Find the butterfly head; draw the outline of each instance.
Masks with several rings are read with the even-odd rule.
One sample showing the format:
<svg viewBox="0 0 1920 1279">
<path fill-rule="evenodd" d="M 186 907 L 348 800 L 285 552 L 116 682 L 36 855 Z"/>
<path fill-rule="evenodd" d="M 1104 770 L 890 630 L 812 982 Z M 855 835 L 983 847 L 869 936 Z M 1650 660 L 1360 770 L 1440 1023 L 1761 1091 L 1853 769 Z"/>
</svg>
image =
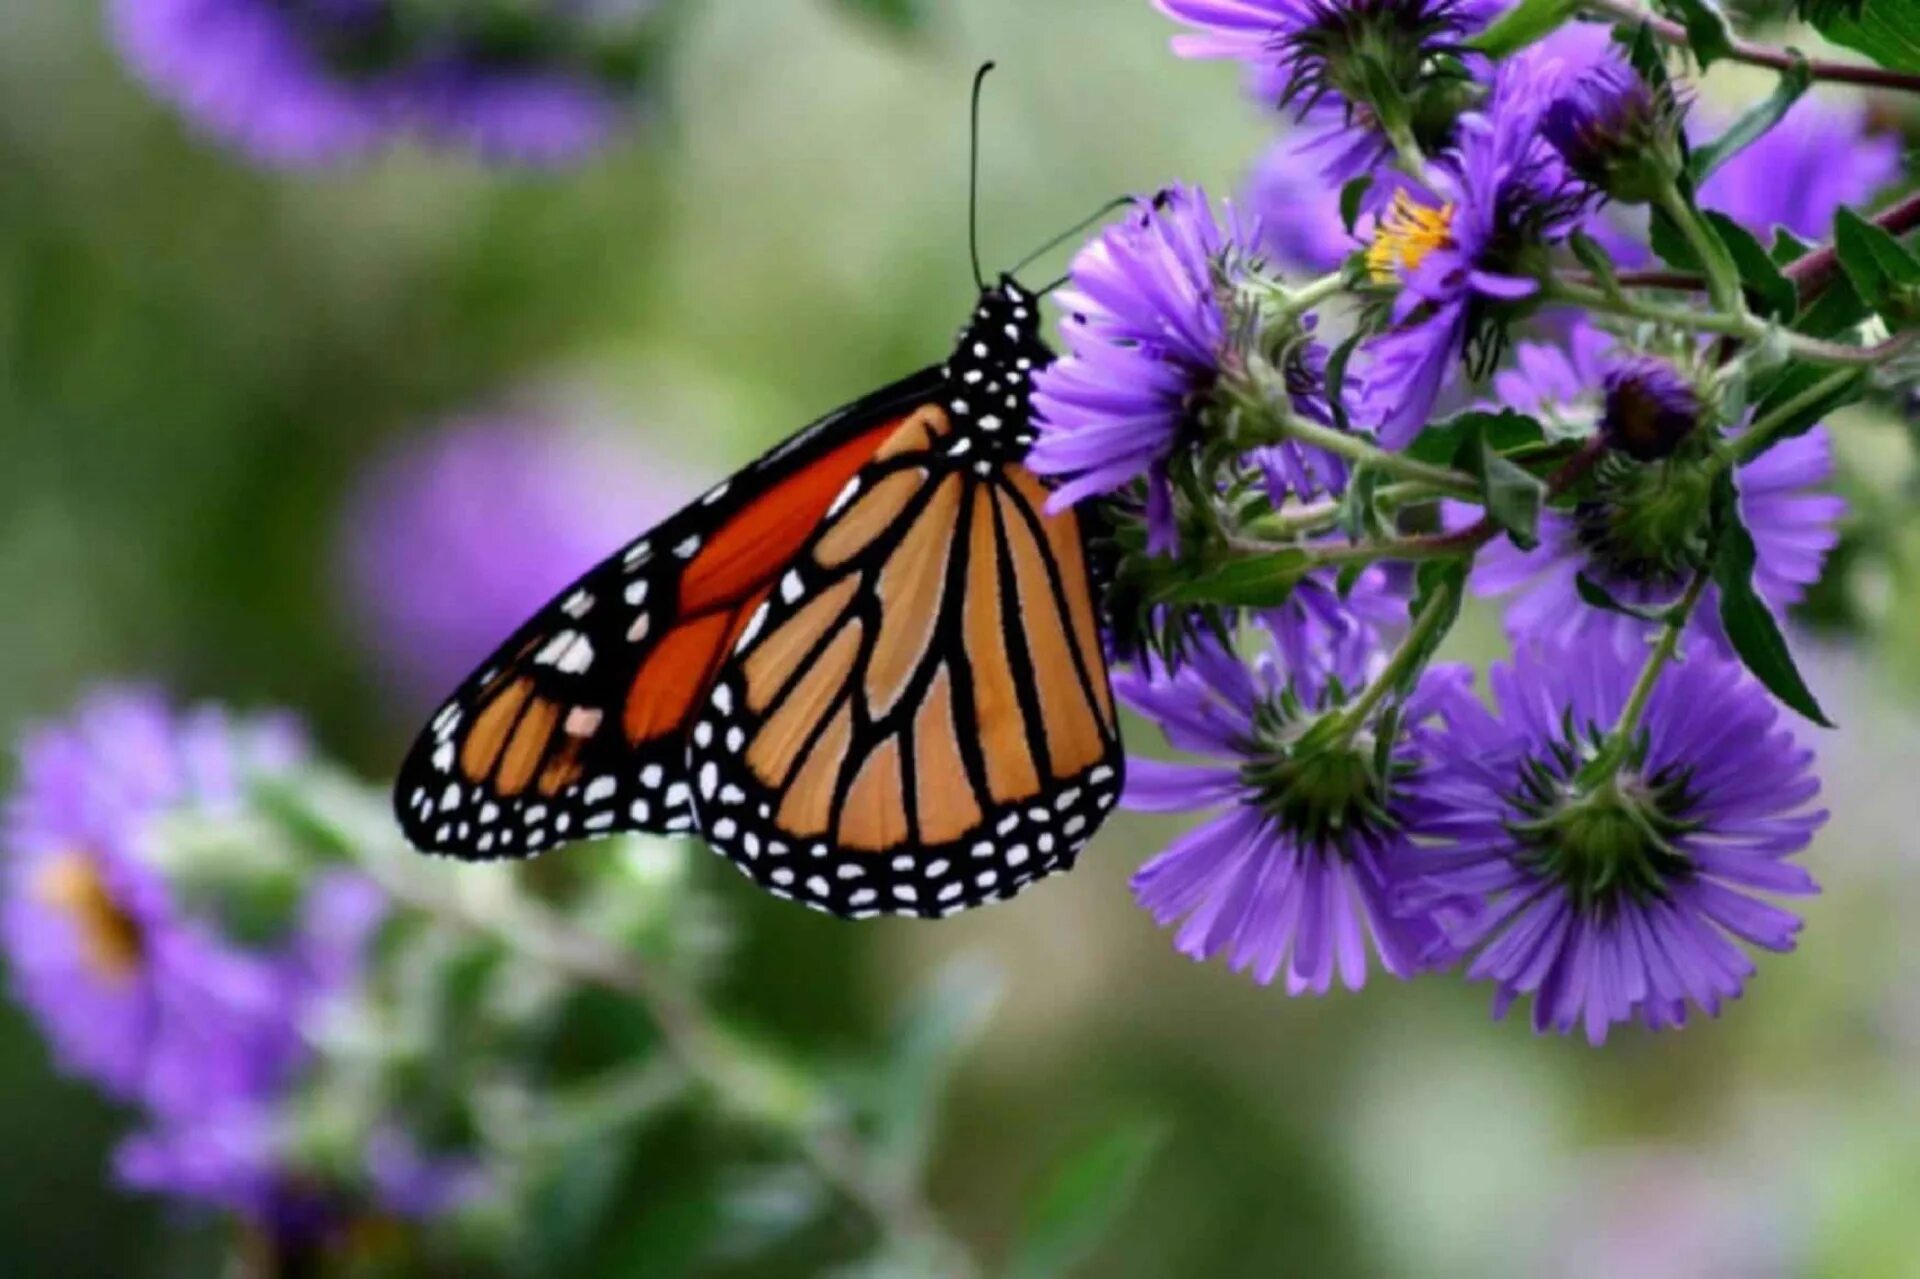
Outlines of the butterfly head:
<svg viewBox="0 0 1920 1279">
<path fill-rule="evenodd" d="M 949 411 L 959 423 L 972 422 L 1000 437 L 999 442 L 1022 448 L 1031 441 L 1030 398 L 1033 373 L 1049 364 L 1054 356 L 1041 338 L 1038 296 L 1007 274 L 983 289 L 967 324 L 961 331 L 945 371 L 950 391 Z M 1003 432 L 1002 422 L 1013 428 Z"/>
</svg>

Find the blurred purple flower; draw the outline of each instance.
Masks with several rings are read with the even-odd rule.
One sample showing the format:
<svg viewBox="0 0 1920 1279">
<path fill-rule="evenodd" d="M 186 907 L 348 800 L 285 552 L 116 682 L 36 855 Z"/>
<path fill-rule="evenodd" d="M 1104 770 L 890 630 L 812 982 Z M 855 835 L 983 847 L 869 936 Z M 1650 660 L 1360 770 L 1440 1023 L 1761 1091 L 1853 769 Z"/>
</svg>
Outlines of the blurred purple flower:
<svg viewBox="0 0 1920 1279">
<path fill-rule="evenodd" d="M 1485 913 L 1447 926 L 1447 947 L 1471 958 L 1467 975 L 1496 982 L 1495 1016 L 1523 995 L 1533 995 L 1535 1030 L 1568 1033 L 1578 1026 L 1598 1045 L 1614 1024 L 1637 1018 L 1653 1029 L 1684 1024 L 1691 1005 L 1713 1016 L 1755 970 L 1735 938 L 1772 951 L 1791 950 L 1801 921 L 1756 896 L 1817 892 L 1807 871 L 1785 860 L 1804 849 L 1826 814 L 1804 807 L 1819 793 L 1810 752 L 1796 743 L 1769 696 L 1734 664 L 1700 654 L 1666 671 L 1654 691 L 1624 763 L 1611 784 L 1577 780 L 1621 716 L 1641 668 L 1602 644 L 1567 650 L 1530 648 L 1490 672 L 1495 712 L 1468 697 L 1451 700 L 1426 749 L 1434 765 L 1419 781 L 1430 815 L 1412 864 L 1420 869 L 1396 894 L 1403 909 L 1449 904 L 1465 893 L 1484 897 Z"/>
<path fill-rule="evenodd" d="M 247 777 L 284 772 L 305 754 L 299 734 L 284 719 L 233 721 L 211 709 L 176 716 L 151 692 L 110 689 L 87 698 L 69 721 L 30 730 L 21 745 L 19 785 L 7 811 L 0 933 L 17 997 L 37 1019 L 63 1068 L 91 1081 L 115 1098 L 145 1104 L 161 1114 L 186 1111 L 210 1095 L 250 1095 L 275 1086 L 298 1060 L 299 1037 L 284 1015 L 282 974 L 270 958 L 239 949 L 183 909 L 151 858 L 156 822 L 185 814 L 210 815 L 235 808 Z"/>
<path fill-rule="evenodd" d="M 1312 671 L 1320 679 L 1335 678 L 1351 683 L 1363 676 L 1387 639 L 1407 626 L 1408 593 L 1398 568 L 1376 563 L 1366 567 L 1341 595 L 1337 570 L 1323 568 L 1296 583 L 1284 603 L 1260 614 L 1274 647 L 1278 670 L 1296 674 Z"/>
<path fill-rule="evenodd" d="M 1350 803 L 1369 763 L 1349 750 L 1294 752 L 1299 739 L 1322 712 L 1336 710 L 1367 674 L 1359 646 L 1345 647 L 1337 672 L 1324 664 L 1287 671 L 1270 651 L 1246 665 L 1234 653 L 1203 644 L 1177 672 L 1122 672 L 1115 688 L 1130 705 L 1160 725 L 1170 745 L 1214 758 L 1205 765 L 1130 758 L 1124 805 L 1139 812 L 1216 811 L 1136 872 L 1132 884 L 1137 900 L 1163 927 L 1181 921 L 1174 944 L 1196 961 L 1224 954 L 1234 971 L 1248 971 L 1264 986 L 1284 971 L 1288 994 L 1325 994 L 1337 974 L 1349 990 L 1365 985 L 1369 945 L 1385 971 L 1403 978 L 1420 969 L 1424 956 L 1441 945 L 1440 908 L 1419 917 L 1401 918 L 1388 906 L 1395 863 L 1410 855 L 1406 830 L 1419 828 L 1420 813 L 1397 789 Z M 1397 774 L 1418 765 L 1405 742 L 1389 768 Z M 1460 677 L 1449 671 L 1429 677 L 1432 688 L 1457 685 Z M 1306 796 L 1310 790 L 1340 798 L 1317 808 Z M 1293 619 L 1269 619 L 1282 634 Z M 1321 824 L 1330 814 L 1342 819 L 1334 829 Z"/>
<path fill-rule="evenodd" d="M 1557 342 L 1521 341 L 1513 349 L 1512 366 L 1493 375 L 1493 399 L 1482 407 L 1493 412 L 1508 408 L 1533 416 L 1553 435 L 1563 438 L 1585 438 L 1599 425 L 1607 363 L 1604 357 L 1615 341 L 1581 316 L 1574 318 L 1563 339 Z"/>
<path fill-rule="evenodd" d="M 1797 102 L 1778 125 L 1711 174 L 1700 187 L 1701 206 L 1723 212 L 1767 240 L 1771 229 L 1781 225 L 1803 239 L 1819 242 L 1831 236 L 1834 216 L 1839 207 L 1864 205 L 1900 176 L 1902 144 L 1897 133 L 1869 133 L 1868 106 L 1854 98 L 1840 102 L 1813 95 Z"/>
<path fill-rule="evenodd" d="M 1344 227 L 1340 206 L 1340 184 L 1327 181 L 1309 162 L 1309 152 L 1322 146 L 1326 134 L 1288 134 L 1271 143 L 1245 180 L 1242 203 L 1259 225 L 1259 248 L 1280 265 L 1298 271 L 1317 274 L 1335 270 L 1360 244 Z"/>
<path fill-rule="evenodd" d="M 1175 186 L 1135 205 L 1122 222 L 1099 233 L 1074 259 L 1070 286 L 1056 296 L 1068 318 L 1063 326 L 1066 355 L 1036 375 L 1033 402 L 1040 431 L 1028 463 L 1038 473 L 1067 477 L 1051 499 L 1055 507 L 1116 490 L 1144 477 L 1148 483 L 1150 547 L 1157 552 L 1171 551 L 1175 538 L 1166 461 L 1190 423 L 1194 401 L 1213 387 L 1228 340 L 1228 319 L 1218 280 L 1230 277 L 1256 240 L 1256 229 L 1228 205 L 1218 214 L 1203 189 Z"/>
<path fill-rule="evenodd" d="M 600 143 L 634 113 L 633 93 L 583 65 L 553 65 L 526 54 L 487 54 L 456 29 L 413 35 L 417 49 L 401 47 L 390 0 L 113 0 L 112 20 L 119 47 L 136 72 L 204 129 L 266 163 L 302 167 L 352 158 L 411 135 L 441 145 L 465 146 L 490 159 L 536 165 L 566 164 Z M 572 27 L 583 21 L 572 5 L 555 4 L 549 21 Z"/>
<path fill-rule="evenodd" d="M 1678 599 L 1692 572 L 1678 556 L 1665 567 L 1624 549 L 1613 533 L 1607 502 L 1590 502 L 1570 512 L 1544 511 L 1539 522 L 1539 545 L 1527 552 L 1504 540 L 1489 544 L 1477 560 L 1470 581 L 1476 595 L 1512 597 L 1506 612 L 1506 627 L 1515 640 L 1540 640 L 1565 649 L 1591 642 L 1609 647 L 1626 659 L 1642 653 L 1656 625 L 1634 617 L 1589 606 L 1581 599 L 1576 580 L 1582 573 L 1622 603 L 1658 607 Z M 1827 555 L 1837 543 L 1845 500 L 1822 489 L 1832 474 L 1831 443 L 1823 426 L 1779 443 L 1738 471 L 1739 505 L 1756 547 L 1755 589 L 1777 614 L 1793 606 L 1819 577 Z M 1693 617 L 1689 634 L 1725 655 L 1732 651 L 1719 622 L 1717 588 L 1710 585 Z M 1463 517 L 1462 511 L 1449 508 L 1449 524 Z"/>
<path fill-rule="evenodd" d="M 400 688 L 420 702 L 441 695 L 544 603 L 599 559 L 667 515 L 696 490 L 671 467 L 583 428 L 548 425 L 533 417 L 459 418 L 421 437 L 407 440 L 375 464 L 349 502 L 340 550 L 344 581 L 367 639 Z"/>
</svg>

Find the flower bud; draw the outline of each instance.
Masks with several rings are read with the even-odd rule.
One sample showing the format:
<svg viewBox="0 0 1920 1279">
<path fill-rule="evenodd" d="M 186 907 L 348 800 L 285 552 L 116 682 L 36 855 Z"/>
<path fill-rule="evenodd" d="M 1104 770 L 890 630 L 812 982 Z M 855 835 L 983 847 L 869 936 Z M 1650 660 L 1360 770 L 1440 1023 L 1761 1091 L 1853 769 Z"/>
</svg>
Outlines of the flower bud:
<svg viewBox="0 0 1920 1279">
<path fill-rule="evenodd" d="M 1606 376 L 1606 397 L 1600 429 L 1609 447 L 1639 461 L 1650 462 L 1669 457 L 1692 435 L 1700 423 L 1701 405 L 1692 384 L 1668 362 L 1649 357 L 1637 357 L 1616 366 Z"/>
<path fill-rule="evenodd" d="M 1574 175 L 1615 200 L 1627 203 L 1649 203 L 1679 177 L 1684 165 L 1680 143 L 1680 122 L 1685 111 L 1669 90 L 1651 86 L 1630 68 L 1612 59 L 1599 61 L 1580 81 L 1548 107 L 1541 124 L 1542 132 Z"/>
</svg>

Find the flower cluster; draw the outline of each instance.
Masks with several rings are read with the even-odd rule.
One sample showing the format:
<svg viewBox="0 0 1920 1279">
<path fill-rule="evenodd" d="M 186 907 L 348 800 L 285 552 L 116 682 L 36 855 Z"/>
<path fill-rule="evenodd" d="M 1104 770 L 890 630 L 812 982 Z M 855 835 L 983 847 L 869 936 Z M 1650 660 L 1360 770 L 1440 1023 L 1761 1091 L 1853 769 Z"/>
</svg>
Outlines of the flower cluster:
<svg viewBox="0 0 1920 1279">
<path fill-rule="evenodd" d="M 296 167 L 356 157 L 404 138 L 467 150 L 504 162 L 548 166 L 571 162 L 600 144 L 637 111 L 636 82 L 654 39 L 645 10 L 594 3 L 462 7 L 408 0 L 113 0 L 112 21 L 130 67 L 202 129 L 265 163 Z"/>
<path fill-rule="evenodd" d="M 1150 609 L 1151 657 L 1118 680 L 1124 698 L 1203 764 L 1135 761 L 1127 800 L 1138 809 L 1208 814 L 1135 876 L 1138 900 L 1194 958 L 1217 957 L 1298 994 L 1361 984 L 1371 963 L 1398 977 L 1457 965 L 1497 986 L 1496 1012 L 1531 996 L 1536 1028 L 1602 1039 L 1621 1022 L 1666 1028 L 1723 1008 L 1755 971 L 1746 949 L 1789 950 L 1799 921 L 1766 898 L 1815 890 L 1797 857 L 1822 823 L 1811 753 L 1784 717 L 1825 718 L 1795 665 L 1782 619 L 1821 580 L 1846 515 L 1825 413 L 1869 391 L 1875 341 L 1910 321 L 1880 281 L 1920 262 L 1888 235 L 1878 267 L 1837 252 L 1851 294 L 1824 296 L 1835 273 L 1791 266 L 1849 204 L 1871 197 L 1897 173 L 1890 142 L 1820 99 L 1750 114 L 1730 132 L 1657 51 L 1678 33 L 1573 23 L 1545 33 L 1460 3 L 1157 0 L 1181 24 L 1176 53 L 1242 60 L 1263 100 L 1294 106 L 1307 131 L 1282 138 L 1255 164 L 1242 207 L 1222 222 L 1205 198 L 1177 187 L 1089 245 L 1061 297 L 1069 351 L 1044 377 L 1036 467 L 1059 477 L 1058 503 L 1102 502 L 1123 546 L 1147 545 L 1154 558 L 1122 558 L 1118 597 Z M 1498 603 L 1515 657 L 1490 669 L 1491 707 L 1478 700 L 1471 671 L 1432 663 L 1471 596 Z"/>
<path fill-rule="evenodd" d="M 353 993 L 388 905 L 371 881 L 343 868 L 303 877 L 246 829 L 253 788 L 285 780 L 307 762 L 302 735 L 285 719 L 234 720 L 213 708 L 177 714 L 151 691 L 114 688 L 95 694 L 67 721 L 31 732 L 22 747 L 19 789 L 7 810 L 0 932 L 16 996 L 37 1018 L 62 1067 L 144 1114 L 148 1127 L 121 1146 L 115 1165 L 124 1184 L 236 1212 L 276 1237 L 318 1237 L 343 1228 L 358 1213 L 448 1206 L 477 1184 L 467 1163 L 425 1156 L 405 1128 L 389 1126 L 387 1142 L 417 1152 L 407 1176 L 389 1176 L 372 1162 L 331 1185 L 303 1170 L 287 1107 L 311 1065 L 312 1039 L 328 1010 Z"/>
</svg>

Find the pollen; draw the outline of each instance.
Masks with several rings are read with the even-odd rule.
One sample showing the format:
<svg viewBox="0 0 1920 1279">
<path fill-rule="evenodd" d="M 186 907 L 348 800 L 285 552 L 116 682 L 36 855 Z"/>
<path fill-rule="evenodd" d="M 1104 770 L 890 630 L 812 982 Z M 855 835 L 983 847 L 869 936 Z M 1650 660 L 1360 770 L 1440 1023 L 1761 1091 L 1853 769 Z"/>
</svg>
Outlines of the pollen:
<svg viewBox="0 0 1920 1279">
<path fill-rule="evenodd" d="M 1437 208 L 1415 202 L 1404 189 L 1396 192 L 1389 210 L 1380 220 L 1375 236 L 1365 255 L 1370 277 L 1377 282 L 1391 283 L 1419 266 L 1434 250 L 1452 246 L 1453 205 L 1449 203 Z"/>
<path fill-rule="evenodd" d="M 62 853 L 50 859 L 38 872 L 34 881 L 35 896 L 43 903 L 64 915 L 79 935 L 86 960 L 103 981 L 119 983 L 137 972 L 144 948 L 140 925 L 115 901 L 92 859 L 78 851 Z"/>
</svg>

